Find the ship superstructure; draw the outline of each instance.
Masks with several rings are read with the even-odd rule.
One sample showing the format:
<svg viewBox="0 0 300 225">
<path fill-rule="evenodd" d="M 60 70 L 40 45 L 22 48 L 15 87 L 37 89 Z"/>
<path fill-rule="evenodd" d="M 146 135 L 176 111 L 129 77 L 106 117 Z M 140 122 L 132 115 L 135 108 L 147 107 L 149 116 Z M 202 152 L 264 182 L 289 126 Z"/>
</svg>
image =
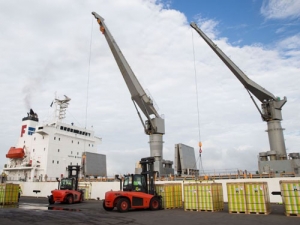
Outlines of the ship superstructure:
<svg viewBox="0 0 300 225">
<path fill-rule="evenodd" d="M 51 123 L 39 124 L 38 115 L 31 109 L 29 113 L 22 120 L 20 136 L 15 147 L 11 147 L 6 155 L 9 160 L 7 164 L 4 167 L 4 171 L 7 176 L 7 181 L 25 181 L 29 182 L 40 181 L 48 181 L 67 176 L 68 170 L 67 172 L 68 165 L 81 165 L 84 159 L 83 156 L 87 153 L 93 153 L 97 154 L 97 146 L 102 142 L 101 138 L 95 136 L 93 130 L 90 130 L 76 126 L 73 123 L 67 124 L 62 121 L 65 117 L 68 106 L 71 99 L 66 96 L 63 100 L 55 99 L 52 104 L 54 105 L 54 117 Z M 97 176 L 106 176 L 106 164 L 102 174 L 97 174 Z M 106 163 L 106 156 L 102 155 L 105 160 Z M 84 176 L 88 174 L 83 174 Z"/>
</svg>

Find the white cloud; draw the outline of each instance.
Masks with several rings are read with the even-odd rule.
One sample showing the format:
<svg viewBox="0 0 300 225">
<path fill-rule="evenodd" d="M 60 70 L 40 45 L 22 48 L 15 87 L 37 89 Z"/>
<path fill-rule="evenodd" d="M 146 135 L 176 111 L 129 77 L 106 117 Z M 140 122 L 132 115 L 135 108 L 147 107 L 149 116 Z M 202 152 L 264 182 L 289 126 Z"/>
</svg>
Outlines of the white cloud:
<svg viewBox="0 0 300 225">
<path fill-rule="evenodd" d="M 30 91 L 30 105 L 43 121 L 50 115 L 48 108 L 56 91 L 60 97 L 65 94 L 72 98 L 66 120 L 84 126 L 86 122 L 87 80 L 88 75 L 91 34 L 92 29 L 92 41 L 89 86 L 87 126 L 93 126 L 97 136 L 103 137 L 103 142 L 99 147 L 99 152 L 107 155 L 108 171 L 109 175 L 132 171 L 135 164 L 141 157 L 149 156 L 148 136 L 144 134 L 143 129 L 131 100 L 130 95 L 104 37 L 90 12 L 95 11 L 104 18 L 108 27 L 137 77 L 145 89 L 149 89 L 159 108 L 159 113 L 165 114 L 166 132 L 164 139 L 164 159 L 174 160 L 173 148 L 175 144 L 182 143 L 193 146 L 198 157 L 198 122 L 193 45 L 195 49 L 195 53 L 199 102 L 201 140 L 203 144 L 202 162 L 205 170 L 236 168 L 252 170 L 257 170 L 257 153 L 263 151 L 267 151 L 269 147 L 265 124 L 261 119 L 247 92 L 235 77 L 207 45 L 189 25 L 184 15 L 180 12 L 168 9 L 155 1 L 138 0 L 92 1 L 62 1 L 55 0 L 39 2 L 31 0 L 25 2 L 9 1 L 1 1 L 0 6 L 0 24 L 0 54 L 1 94 L 0 103 L 3 108 L 0 112 L 1 122 L 0 140 L 2 144 L 0 152 L 0 167 L 6 162 L 5 155 L 10 147 L 16 143 L 22 118 L 28 110 L 24 101 L 24 88 Z M 291 53 L 287 58 L 282 51 L 285 42 L 280 42 L 277 48 L 269 50 L 261 46 L 232 47 L 225 37 L 215 40 L 218 35 L 216 27 L 219 22 L 209 19 L 201 19 L 201 27 L 216 43 L 251 79 L 276 95 L 287 96 L 288 101 L 283 110 L 286 145 L 290 152 L 298 152 L 300 119 L 299 80 L 299 56 Z M 296 44 L 298 38 L 290 38 Z M 296 52 L 300 47 L 290 48 Z M 288 41 L 290 47 L 292 42 Z"/>
<path fill-rule="evenodd" d="M 296 0 L 264 0 L 263 4 L 261 8 L 261 14 L 268 19 L 278 19 L 295 18 L 299 18 L 300 16 L 300 1 Z"/>
</svg>

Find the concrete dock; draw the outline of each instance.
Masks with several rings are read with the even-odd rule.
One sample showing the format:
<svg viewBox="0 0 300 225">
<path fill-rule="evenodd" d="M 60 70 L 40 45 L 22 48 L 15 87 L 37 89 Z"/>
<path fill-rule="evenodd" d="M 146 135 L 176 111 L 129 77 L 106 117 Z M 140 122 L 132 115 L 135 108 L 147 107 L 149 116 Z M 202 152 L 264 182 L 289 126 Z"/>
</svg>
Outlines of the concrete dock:
<svg viewBox="0 0 300 225">
<path fill-rule="evenodd" d="M 0 224 L 7 225 L 41 224 L 45 225 L 52 224 L 68 224 L 72 225 L 79 224 L 122 224 L 145 225 L 161 224 L 184 225 L 217 225 L 221 224 L 240 225 L 254 225 L 258 224 L 271 225 L 287 225 L 300 225 L 300 217 L 294 216 L 286 216 L 284 213 L 284 206 L 280 204 L 271 204 L 271 213 L 267 215 L 263 214 L 253 214 L 231 213 L 228 212 L 227 204 L 225 203 L 223 211 L 211 212 L 184 211 L 183 209 L 168 209 L 156 211 L 146 210 L 133 210 L 126 213 L 120 213 L 115 210 L 111 212 L 107 212 L 103 209 L 101 200 L 88 200 L 82 203 L 69 205 L 67 204 L 59 204 L 49 205 L 47 199 L 43 197 L 21 197 L 19 205 L 15 206 L 0 206 Z"/>
</svg>

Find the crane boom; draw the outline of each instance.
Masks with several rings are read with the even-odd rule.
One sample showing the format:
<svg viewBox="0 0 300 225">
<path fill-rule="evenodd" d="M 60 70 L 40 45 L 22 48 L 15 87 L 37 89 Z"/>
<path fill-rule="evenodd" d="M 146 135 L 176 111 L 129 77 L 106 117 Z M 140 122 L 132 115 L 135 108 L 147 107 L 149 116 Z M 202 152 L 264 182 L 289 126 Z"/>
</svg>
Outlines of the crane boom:
<svg viewBox="0 0 300 225">
<path fill-rule="evenodd" d="M 287 101 L 286 97 L 282 100 L 281 100 L 265 89 L 247 77 L 232 61 L 212 40 L 208 38 L 202 30 L 193 22 L 190 25 L 204 40 L 218 56 L 232 72 L 248 91 L 252 93 L 262 104 L 261 105 L 262 111 L 260 111 L 263 121 L 266 121 L 268 125 L 268 130 L 269 142 L 271 150 L 276 152 L 277 159 L 286 158 L 286 153 L 285 144 L 283 136 L 283 130 L 281 126 L 282 115 L 281 110 L 283 106 Z M 256 104 L 254 100 L 252 101 Z"/>
<path fill-rule="evenodd" d="M 197 32 L 212 49 L 219 57 L 232 72 L 237 78 L 244 86 L 247 89 L 262 102 L 272 99 L 275 100 L 275 96 L 273 94 L 266 90 L 256 83 L 248 78 L 238 66 L 236 66 L 234 62 L 228 57 L 225 54 L 218 46 L 207 37 L 203 31 L 199 29 L 197 25 L 195 23 L 191 23 L 191 27 L 193 27 Z"/>
<path fill-rule="evenodd" d="M 132 100 L 137 111 L 144 128 L 146 134 L 149 135 L 150 152 L 152 157 L 155 157 L 155 162 L 154 166 L 156 171 L 161 175 L 163 170 L 162 163 L 162 142 L 163 144 L 162 136 L 165 132 L 164 118 L 159 115 L 153 104 L 152 99 L 148 96 L 139 82 L 125 58 L 113 37 L 104 22 L 104 18 L 103 18 L 95 12 L 91 12 L 97 20 L 97 21 L 100 26 L 100 30 L 105 37 L 113 55 L 128 88 L 130 92 Z M 140 108 L 143 113 L 147 118 L 144 124 L 136 105 Z"/>
</svg>

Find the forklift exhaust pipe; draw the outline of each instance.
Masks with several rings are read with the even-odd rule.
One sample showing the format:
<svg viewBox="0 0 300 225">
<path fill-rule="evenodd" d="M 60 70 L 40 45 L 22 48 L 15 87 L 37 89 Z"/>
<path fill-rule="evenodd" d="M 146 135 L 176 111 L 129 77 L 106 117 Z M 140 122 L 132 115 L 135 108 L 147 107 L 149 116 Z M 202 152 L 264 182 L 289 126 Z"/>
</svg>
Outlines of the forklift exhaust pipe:
<svg viewBox="0 0 300 225">
<path fill-rule="evenodd" d="M 116 174 L 115 177 L 115 179 L 118 179 L 120 183 L 120 191 L 122 191 L 122 179 L 120 179 L 118 174 Z"/>
</svg>

